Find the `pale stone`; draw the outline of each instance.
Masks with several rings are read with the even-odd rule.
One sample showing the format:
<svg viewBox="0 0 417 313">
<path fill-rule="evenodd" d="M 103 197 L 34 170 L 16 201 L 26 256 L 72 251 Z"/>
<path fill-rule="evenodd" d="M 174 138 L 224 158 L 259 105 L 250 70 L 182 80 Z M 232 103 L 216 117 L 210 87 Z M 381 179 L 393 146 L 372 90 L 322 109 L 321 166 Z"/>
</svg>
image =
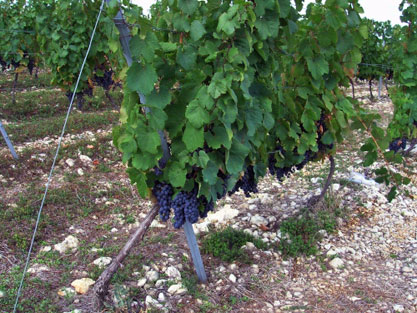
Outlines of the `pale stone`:
<svg viewBox="0 0 417 313">
<path fill-rule="evenodd" d="M 35 263 L 26 271 L 31 274 L 36 274 L 41 272 L 45 272 L 51 270 L 45 265 L 43 265 Z"/>
<path fill-rule="evenodd" d="M 330 250 L 325 254 L 330 257 L 335 255 L 339 253 L 338 252 L 332 249 Z"/>
<path fill-rule="evenodd" d="M 168 277 L 173 278 L 179 280 L 181 280 L 181 274 L 177 268 L 173 266 L 169 266 L 165 272 L 166 273 Z"/>
<path fill-rule="evenodd" d="M 163 292 L 159 293 L 158 297 L 158 301 L 162 302 L 166 302 L 166 298 L 164 294 L 162 293 Z"/>
<path fill-rule="evenodd" d="M 79 242 L 77 238 L 71 235 L 70 235 L 64 239 L 64 241 L 55 245 L 54 244 L 54 249 L 61 253 L 61 254 L 66 252 L 67 250 L 71 250 L 71 252 L 75 252 L 77 249 L 79 245 Z"/>
<path fill-rule="evenodd" d="M 146 278 L 141 278 L 138 282 L 137 286 L 140 287 L 142 287 L 146 284 L 147 280 Z"/>
<path fill-rule="evenodd" d="M 77 170 L 77 174 L 80 176 L 83 176 L 84 174 L 84 172 L 82 168 L 78 168 Z"/>
<path fill-rule="evenodd" d="M 158 222 L 157 220 L 153 220 L 153 221 L 150 226 L 152 228 L 166 228 L 166 225 Z"/>
<path fill-rule="evenodd" d="M 112 228 L 110 231 L 113 233 L 118 232 L 118 229 L 116 228 Z"/>
<path fill-rule="evenodd" d="M 81 161 L 85 164 L 90 165 L 92 162 L 91 158 L 85 155 L 80 155 L 79 157 Z"/>
<path fill-rule="evenodd" d="M 397 312 L 404 312 L 404 306 L 399 304 L 394 304 L 393 307 L 394 311 Z"/>
<path fill-rule="evenodd" d="M 337 269 L 343 266 L 344 264 L 343 260 L 339 258 L 335 258 L 329 262 L 329 264 L 332 268 Z"/>
<path fill-rule="evenodd" d="M 159 309 L 163 307 L 162 306 L 156 299 L 154 299 L 149 295 L 147 295 L 145 299 L 145 303 L 147 307 L 154 307 Z"/>
<path fill-rule="evenodd" d="M 93 261 L 93 264 L 99 267 L 99 268 L 103 268 L 110 264 L 112 262 L 112 258 L 110 257 L 101 257 Z"/>
<path fill-rule="evenodd" d="M 237 279 L 235 275 L 234 274 L 230 274 L 229 276 L 229 280 L 233 283 L 236 283 Z"/>
<path fill-rule="evenodd" d="M 412 272 L 412 269 L 410 267 L 406 266 L 405 265 L 402 269 L 402 271 L 407 273 Z"/>
<path fill-rule="evenodd" d="M 57 294 L 60 296 L 64 297 L 68 296 L 72 296 L 75 295 L 76 292 L 75 291 L 73 288 L 65 287 L 58 290 Z"/>
<path fill-rule="evenodd" d="M 254 244 L 251 242 L 246 242 L 246 243 L 245 245 L 248 250 L 254 250 L 256 248 Z"/>
<path fill-rule="evenodd" d="M 0 290 L 0 298 L 6 297 L 5 296 L 5 292 Z"/>
<path fill-rule="evenodd" d="M 78 279 L 73 281 L 71 284 L 72 287 L 74 287 L 75 291 L 80 294 L 84 294 L 87 293 L 90 287 L 90 286 L 94 285 L 95 281 L 90 278 L 81 278 L 83 279 Z"/>
<path fill-rule="evenodd" d="M 237 264 L 233 263 L 229 265 L 229 269 L 234 271 L 235 270 L 239 269 L 238 268 Z"/>
<path fill-rule="evenodd" d="M 253 217 L 252 215 L 250 222 L 255 225 L 259 226 L 263 224 L 264 225 L 268 224 L 268 223 L 267 219 L 259 215 L 254 215 Z"/>
<path fill-rule="evenodd" d="M 74 309 L 74 310 L 66 312 L 62 312 L 65 313 L 81 313 L 83 312 L 79 309 Z"/>
<path fill-rule="evenodd" d="M 69 158 L 64 162 L 70 167 L 73 167 L 75 163 L 73 159 Z"/>
<path fill-rule="evenodd" d="M 147 272 L 145 276 L 148 281 L 152 282 L 157 281 L 159 277 L 159 273 L 156 271 L 152 270 L 148 272 Z"/>
<path fill-rule="evenodd" d="M 209 221 L 203 221 L 203 222 L 192 224 L 193 228 L 196 235 L 201 233 L 202 232 L 208 232 L 209 230 L 208 225 L 209 227 L 210 223 Z"/>
<path fill-rule="evenodd" d="M 350 297 L 350 300 L 354 302 L 357 301 L 361 300 L 361 298 L 355 297 Z"/>
<path fill-rule="evenodd" d="M 48 252 L 52 250 L 52 247 L 50 246 L 45 246 L 41 248 L 40 251 L 41 252 Z"/>
<path fill-rule="evenodd" d="M 181 284 L 173 284 L 175 285 L 171 285 L 168 289 L 168 293 L 172 295 L 182 295 L 186 293 L 188 291 L 184 288 L 183 288 Z"/>
<path fill-rule="evenodd" d="M 217 223 L 224 224 L 235 217 L 239 214 L 239 210 L 230 208 L 230 205 L 225 205 L 224 207 L 215 213 L 209 213 L 207 219 L 205 219 L 211 223 Z"/>
<path fill-rule="evenodd" d="M 157 280 L 155 284 L 155 287 L 158 288 L 163 287 L 167 281 L 168 280 L 162 279 L 158 280 Z"/>
</svg>

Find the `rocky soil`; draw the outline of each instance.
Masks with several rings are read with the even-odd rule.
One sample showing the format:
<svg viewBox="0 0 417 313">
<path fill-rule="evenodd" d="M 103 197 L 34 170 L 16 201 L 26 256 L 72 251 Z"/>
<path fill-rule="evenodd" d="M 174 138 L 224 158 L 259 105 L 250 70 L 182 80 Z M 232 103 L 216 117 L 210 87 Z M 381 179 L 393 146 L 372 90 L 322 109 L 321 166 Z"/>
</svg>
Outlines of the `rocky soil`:
<svg viewBox="0 0 417 313">
<path fill-rule="evenodd" d="M 112 305 L 105 312 L 235 312 L 417 312 L 417 186 L 405 186 L 399 196 L 389 204 L 386 199 L 387 187 L 373 182 L 372 170 L 362 168 L 359 147 L 364 135 L 353 131 L 347 142 L 338 148 L 335 177 L 323 208 L 342 212 L 337 219 L 337 232 L 331 233 L 323 232 L 317 255 L 308 257 L 286 258 L 276 248 L 283 236 L 279 228 L 282 221 L 299 214 L 312 196 L 319 193 L 328 172 L 328 162 L 312 164 L 281 183 L 269 176 L 260 182 L 259 193 L 247 199 L 241 192 L 218 202 L 216 212 L 194 226 L 200 242 L 209 233 L 229 226 L 250 233 L 271 246 L 263 252 L 249 242 L 243 247 L 253 263 L 225 262 L 208 254 L 202 254 L 209 283 L 198 285 L 183 231 L 174 229 L 172 225 L 154 221 L 142 244 L 136 247 L 114 279 L 111 290 Z M 90 290 L 101 271 L 109 264 L 151 207 L 151 203 L 140 199 L 128 180 L 118 153 L 111 143 L 111 127 L 97 131 L 67 135 L 54 177 L 26 280 L 21 312 L 94 312 Z M 13 161 L 4 145 L 0 146 L 0 182 L 0 208 L 3 212 L 0 233 L 0 311 L 9 312 L 14 299 L 24 260 L 35 217 L 57 139 L 52 137 L 17 145 L 17 150 L 22 156 L 20 161 Z M 392 111 L 392 104 L 387 96 L 371 104 L 366 98 L 366 86 L 357 86 L 356 91 L 366 106 L 383 114 L 383 124 L 388 121 Z M 416 159 L 414 154 L 408 161 L 415 168 Z"/>
</svg>

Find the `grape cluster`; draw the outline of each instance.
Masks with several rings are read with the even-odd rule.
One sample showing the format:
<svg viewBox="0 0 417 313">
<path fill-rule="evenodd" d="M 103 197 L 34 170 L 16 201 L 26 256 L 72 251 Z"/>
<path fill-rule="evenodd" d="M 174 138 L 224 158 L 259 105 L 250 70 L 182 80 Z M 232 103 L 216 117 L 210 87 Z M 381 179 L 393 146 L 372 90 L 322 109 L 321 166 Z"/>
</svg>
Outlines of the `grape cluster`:
<svg viewBox="0 0 417 313">
<path fill-rule="evenodd" d="M 77 102 L 77 106 L 79 110 L 81 110 L 84 104 L 84 95 L 86 95 L 90 97 L 92 97 L 93 93 L 93 89 L 89 87 L 84 90 L 76 93 L 76 97 L 75 98 Z M 67 97 L 69 101 L 71 101 L 73 92 L 69 91 L 66 94 Z"/>
<path fill-rule="evenodd" d="M 389 145 L 389 149 L 390 151 L 394 151 L 396 153 L 401 149 L 405 150 L 406 149 L 407 139 L 406 137 L 401 137 L 403 138 L 397 138 L 392 141 Z"/>
<path fill-rule="evenodd" d="M 248 166 L 248 167 L 245 171 L 243 176 L 239 179 L 234 187 L 229 193 L 229 195 L 230 195 L 236 192 L 240 189 L 242 189 L 246 197 L 250 197 L 250 193 L 256 193 L 258 192 L 257 183 L 255 176 L 254 170 L 253 166 Z"/>
<path fill-rule="evenodd" d="M 158 202 L 159 206 L 159 213 L 161 220 L 165 222 L 169 219 L 171 210 L 172 198 L 173 193 L 173 189 L 171 185 L 166 183 L 162 183 L 158 181 L 157 181 L 154 186 L 152 191 Z"/>
<path fill-rule="evenodd" d="M 194 190 L 190 192 L 182 191 L 177 194 L 172 202 L 172 207 L 174 211 L 175 216 L 174 217 L 174 227 L 178 229 L 187 221 L 191 223 L 197 222 L 199 217 L 199 202 L 197 196 L 197 192 L 198 191 Z"/>
<path fill-rule="evenodd" d="M 113 74 L 113 70 L 111 69 L 109 70 L 105 70 L 103 75 L 102 76 L 98 76 L 96 73 L 94 76 L 94 81 L 95 81 L 97 85 L 102 87 L 106 90 L 110 90 L 113 85 L 114 85 Z"/>
</svg>

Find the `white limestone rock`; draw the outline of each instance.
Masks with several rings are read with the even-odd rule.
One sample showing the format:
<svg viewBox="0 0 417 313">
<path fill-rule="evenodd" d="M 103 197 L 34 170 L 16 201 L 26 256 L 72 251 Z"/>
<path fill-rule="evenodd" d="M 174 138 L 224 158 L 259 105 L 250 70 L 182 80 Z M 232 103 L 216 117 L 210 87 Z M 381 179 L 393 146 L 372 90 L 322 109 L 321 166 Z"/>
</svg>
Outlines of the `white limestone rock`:
<svg viewBox="0 0 417 313">
<path fill-rule="evenodd" d="M 101 257 L 93 261 L 93 264 L 99 267 L 100 268 L 104 268 L 112 262 L 112 258 L 110 257 Z"/>
<path fill-rule="evenodd" d="M 64 240 L 64 241 L 55 245 L 54 244 L 54 249 L 58 251 L 61 254 L 65 253 L 69 250 L 72 252 L 74 252 L 78 249 L 79 243 L 78 239 L 75 237 L 71 235 L 68 235 Z"/>
<path fill-rule="evenodd" d="M 83 279 L 78 279 L 73 281 L 71 284 L 72 287 L 74 287 L 75 291 L 80 294 L 84 294 L 88 292 L 89 288 L 93 285 L 94 285 L 95 281 L 90 278 L 81 278 Z"/>
<path fill-rule="evenodd" d="M 329 264 L 332 268 L 337 269 L 338 269 L 344 265 L 344 263 L 342 259 L 335 257 L 337 258 L 335 258 L 329 262 Z"/>
<path fill-rule="evenodd" d="M 173 284 L 175 285 L 171 285 L 168 289 L 168 293 L 172 295 L 182 295 L 186 293 L 188 291 L 180 284 Z"/>
<path fill-rule="evenodd" d="M 259 215 L 256 215 L 252 216 L 250 221 L 252 225 L 253 224 L 259 226 L 263 224 L 263 225 L 267 225 L 268 223 L 267 219 Z"/>
<path fill-rule="evenodd" d="M 181 280 L 181 274 L 177 268 L 173 266 L 169 266 L 166 270 L 165 272 L 169 278 L 172 278 L 177 280 Z"/>
</svg>

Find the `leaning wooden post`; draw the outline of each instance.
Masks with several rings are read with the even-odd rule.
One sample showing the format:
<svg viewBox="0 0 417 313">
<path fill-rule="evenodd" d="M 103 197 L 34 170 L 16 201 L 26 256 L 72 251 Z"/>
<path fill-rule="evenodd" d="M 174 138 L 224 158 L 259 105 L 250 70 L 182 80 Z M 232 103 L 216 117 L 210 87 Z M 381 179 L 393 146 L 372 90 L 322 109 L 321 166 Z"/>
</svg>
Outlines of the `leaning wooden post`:
<svg viewBox="0 0 417 313">
<path fill-rule="evenodd" d="M 195 269 L 198 277 L 201 282 L 205 283 L 207 279 L 203 263 L 192 225 L 187 221 L 184 225 L 184 229 L 188 244 L 192 257 Z M 120 35 L 120 40 L 123 51 L 126 61 L 129 66 L 133 63 L 129 44 L 131 37 L 130 31 L 125 21 L 121 9 L 119 11 L 114 19 L 115 24 L 119 31 Z M 170 157 L 170 154 L 166 138 L 165 137 L 164 132 L 160 129 L 159 134 L 161 140 L 161 144 L 163 151 L 163 156 L 160 163 L 160 167 L 164 167 Z M 142 94 L 138 93 L 140 98 L 141 103 L 146 104 L 146 97 Z M 151 114 L 151 110 L 149 108 L 145 108 L 146 114 Z M 106 0 L 107 3 L 111 0 Z"/>
<path fill-rule="evenodd" d="M 4 138 L 9 149 L 14 159 L 18 160 L 18 156 L 8 136 L 6 131 L 3 127 L 1 121 L 0 122 L 0 132 L 2 133 L 3 137 Z"/>
</svg>

